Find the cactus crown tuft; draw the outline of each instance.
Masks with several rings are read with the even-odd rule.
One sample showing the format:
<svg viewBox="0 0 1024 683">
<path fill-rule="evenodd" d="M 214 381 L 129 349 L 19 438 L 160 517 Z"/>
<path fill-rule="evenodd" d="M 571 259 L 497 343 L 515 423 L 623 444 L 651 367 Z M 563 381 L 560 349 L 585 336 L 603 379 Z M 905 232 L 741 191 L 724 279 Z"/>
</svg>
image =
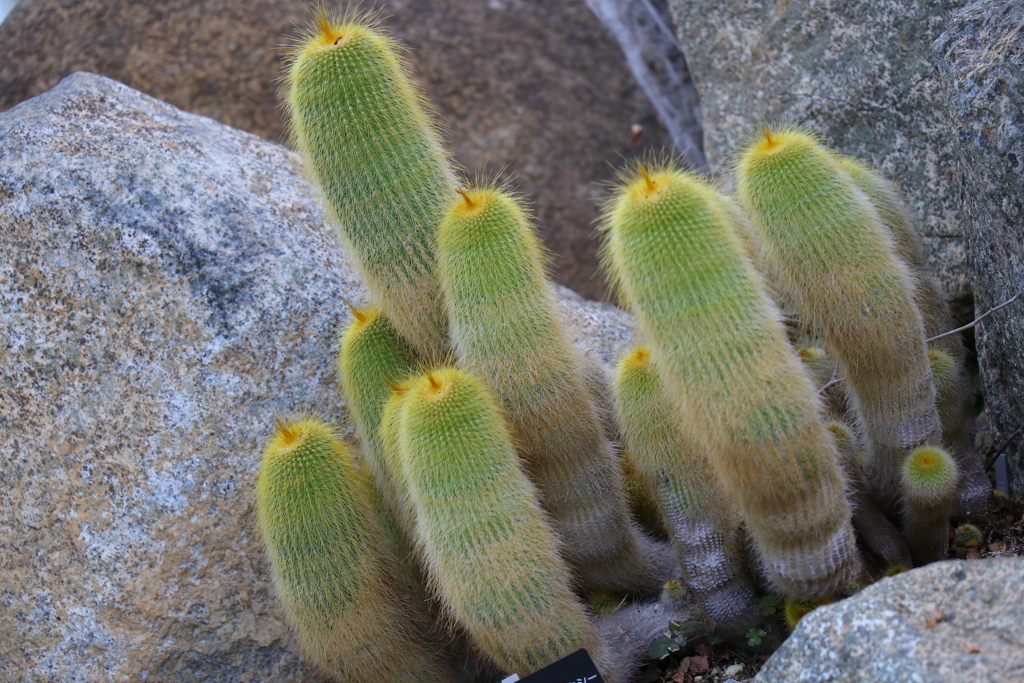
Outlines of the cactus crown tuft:
<svg viewBox="0 0 1024 683">
<path fill-rule="evenodd" d="M 957 481 L 957 470 L 955 462 L 945 450 L 930 446 L 925 446 L 917 449 L 908 457 L 904 467 L 903 476 L 908 497 L 912 500 L 926 501 L 948 498 Z"/>
</svg>

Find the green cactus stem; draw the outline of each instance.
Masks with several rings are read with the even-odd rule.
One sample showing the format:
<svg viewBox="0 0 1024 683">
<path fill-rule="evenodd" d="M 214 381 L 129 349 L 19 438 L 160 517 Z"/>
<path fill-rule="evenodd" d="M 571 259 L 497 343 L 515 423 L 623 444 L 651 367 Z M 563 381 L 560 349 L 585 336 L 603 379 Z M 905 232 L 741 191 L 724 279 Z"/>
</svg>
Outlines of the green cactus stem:
<svg viewBox="0 0 1024 683">
<path fill-rule="evenodd" d="M 520 454 L 541 494 L 541 501 L 561 539 L 561 548 L 583 592 L 603 589 L 632 594 L 655 595 L 672 570 L 671 551 L 643 535 L 630 517 L 621 468 L 600 422 L 592 393 L 581 370 L 581 356 L 566 337 L 555 309 L 554 293 L 545 275 L 545 254 L 520 200 L 498 187 L 482 187 L 456 195 L 440 227 L 438 243 L 438 267 L 450 321 L 452 338 L 461 367 L 483 378 L 505 409 Z"/>
<path fill-rule="evenodd" d="M 973 418 L 968 383 L 964 368 L 965 350 L 961 335 L 942 336 L 929 344 L 929 357 L 934 352 L 945 355 L 948 361 L 943 370 L 941 378 L 936 376 L 934 359 L 932 365 L 937 394 L 937 406 L 943 430 L 943 443 L 951 447 L 961 475 L 958 491 L 959 508 L 962 514 L 980 514 L 985 510 L 993 490 L 973 443 Z M 892 184 L 865 164 L 852 157 L 835 154 L 839 166 L 848 173 L 858 188 L 866 194 L 894 241 L 897 255 L 914 273 L 914 300 L 922 315 L 925 336 L 929 338 L 941 335 L 955 326 L 949 306 L 936 278 L 930 272 L 920 237 Z"/>
<path fill-rule="evenodd" d="M 429 682 L 452 680 L 452 673 L 435 653 L 437 645 L 424 635 L 430 630 L 421 605 L 412 604 L 396 575 L 394 557 L 390 556 L 372 502 L 371 484 L 356 468 L 347 449 L 326 425 L 310 418 L 278 424 L 262 455 L 256 490 L 256 508 L 259 529 L 270 561 L 275 584 L 290 622 L 296 627 L 302 651 L 322 669 L 339 680 L 370 683 L 382 680 L 401 680 Z"/>
<path fill-rule="evenodd" d="M 337 370 L 349 412 L 360 440 L 376 486 L 381 492 L 389 510 L 395 511 L 400 505 L 394 483 L 395 477 L 381 451 L 380 432 L 381 414 L 394 386 L 414 373 L 416 366 L 414 355 L 397 333 L 386 316 L 377 307 L 364 311 L 352 309 L 353 319 L 342 335 Z"/>
<path fill-rule="evenodd" d="M 983 540 L 982 532 L 978 527 L 972 524 L 963 524 L 955 528 L 955 538 L 954 540 L 957 545 L 980 545 Z"/>
<path fill-rule="evenodd" d="M 836 447 L 849 489 L 850 500 L 853 506 L 853 525 L 862 544 L 881 560 L 883 566 L 911 566 L 912 562 L 909 547 L 900 532 L 884 514 L 869 492 L 869 488 L 863 474 L 863 458 L 855 437 L 846 424 L 838 421 L 829 421 L 827 425 L 835 440 Z"/>
<path fill-rule="evenodd" d="M 416 511 L 418 537 L 431 584 L 447 609 L 477 647 L 507 672 L 529 673 L 584 647 L 601 665 L 603 650 L 571 588 L 569 571 L 558 553 L 558 542 L 538 504 L 535 488 L 521 469 L 499 407 L 481 381 L 457 369 L 441 369 L 413 380 L 402 401 L 400 440 L 402 464 Z"/>
<path fill-rule="evenodd" d="M 425 358 L 439 363 L 447 354 L 446 326 L 440 289 L 434 273 L 434 251 L 437 227 L 457 180 L 424 102 L 399 54 L 400 47 L 367 16 L 332 17 L 322 11 L 293 50 L 285 79 L 291 135 L 341 232 L 348 253 L 353 255 L 368 287 L 400 334 Z"/>
<path fill-rule="evenodd" d="M 770 302 L 732 224 L 732 211 L 716 191 L 696 176 L 667 166 L 649 172 L 642 166 L 626 176 L 609 203 L 602 221 L 606 232 L 605 257 L 616 286 L 648 339 L 651 355 L 681 421 L 706 452 L 727 494 L 738 506 L 772 584 L 785 595 L 807 598 L 828 596 L 861 574 L 843 481 L 832 441 L 819 415 L 821 408 L 816 392 L 787 340 L 778 312 Z"/>
<path fill-rule="evenodd" d="M 681 428 L 646 347 L 640 346 L 630 350 L 619 362 L 614 384 L 615 407 L 622 435 L 637 474 L 648 487 L 656 491 L 661 510 L 689 586 L 719 633 L 729 639 L 737 640 L 750 629 L 759 625 L 761 618 L 753 583 L 746 570 L 741 538 L 739 513 L 720 486 L 704 452 Z"/>
<path fill-rule="evenodd" d="M 942 435 L 925 347 L 922 317 L 914 301 L 914 276 L 896 255 L 893 241 L 866 195 L 857 189 L 835 159 L 811 134 L 795 129 L 763 130 L 741 155 L 737 168 L 738 199 L 752 218 L 761 259 L 767 266 L 771 277 L 794 306 L 802 324 L 824 337 L 827 352 L 840 363 L 840 372 L 847 384 L 869 448 L 867 473 L 877 499 L 889 513 L 898 509 L 900 501 L 900 468 L 910 450 L 925 444 L 941 444 Z"/>
<path fill-rule="evenodd" d="M 958 476 L 956 461 L 943 449 L 932 447 L 921 447 L 912 452 L 907 459 L 902 472 L 902 480 L 905 493 L 903 521 L 903 531 L 909 543 L 912 556 L 919 565 L 944 559 L 948 545 L 949 517 L 956 502 L 956 488 Z"/>
</svg>

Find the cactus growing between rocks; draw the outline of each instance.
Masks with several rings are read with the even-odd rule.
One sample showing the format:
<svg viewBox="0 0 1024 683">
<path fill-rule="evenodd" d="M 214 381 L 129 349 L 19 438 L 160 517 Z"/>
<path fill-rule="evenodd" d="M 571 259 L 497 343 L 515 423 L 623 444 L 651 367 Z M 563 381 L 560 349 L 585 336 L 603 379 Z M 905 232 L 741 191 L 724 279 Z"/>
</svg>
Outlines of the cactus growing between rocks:
<svg viewBox="0 0 1024 683">
<path fill-rule="evenodd" d="M 689 426 L 729 494 L 740 509 L 773 586 L 787 595 L 809 598 L 827 596 L 861 574 L 842 478 L 832 442 L 821 418 L 817 396 L 787 340 L 778 313 L 766 295 L 731 221 L 732 211 L 712 187 L 693 175 L 668 166 L 647 171 L 642 165 L 626 176 L 610 201 L 604 217 L 606 261 L 615 283 L 649 340 L 650 351 L 681 420 Z"/>
<path fill-rule="evenodd" d="M 542 503 L 562 541 L 562 550 L 583 590 L 609 589 L 634 594 L 656 594 L 672 569 L 654 542 L 643 535 L 630 517 L 621 468 L 606 437 L 581 370 L 579 354 L 566 337 L 556 313 L 552 289 L 545 276 L 544 253 L 520 201 L 499 187 L 485 187 L 466 191 L 454 199 L 438 231 L 438 269 L 451 325 L 452 339 L 461 367 L 483 378 L 503 406 L 530 475 L 540 490 Z"/>
<path fill-rule="evenodd" d="M 421 609 L 411 604 L 396 578 L 395 559 L 381 538 L 380 523 L 372 511 L 370 484 L 357 470 L 347 449 L 326 425 L 310 418 L 280 423 L 263 451 L 256 491 L 256 507 L 259 529 L 269 555 L 275 583 L 291 622 L 296 626 L 303 651 L 322 669 L 341 680 L 371 683 L 382 678 L 429 682 L 449 679 L 450 674 L 424 634 L 429 630 Z"/>
<path fill-rule="evenodd" d="M 741 197 L 755 219 L 748 221 L 737 203 L 668 164 L 629 173 L 605 212 L 611 270 L 647 338 L 651 359 L 637 350 L 622 361 L 613 414 L 601 366 L 577 352 L 560 326 L 543 253 L 521 201 L 495 185 L 457 192 L 455 175 L 391 43 L 368 19 L 334 21 L 323 15 L 297 49 L 289 73 L 289 109 L 296 139 L 383 311 L 359 312 L 344 339 L 338 366 L 351 412 L 384 506 L 369 498 L 380 558 L 397 548 L 404 565 L 382 564 L 409 587 L 394 589 L 398 613 L 410 606 L 407 593 L 445 613 L 500 667 L 525 674 L 583 645 L 618 677 L 622 644 L 585 617 L 573 587 L 589 595 L 595 610 L 623 615 L 621 594 L 663 594 L 663 605 L 680 605 L 688 589 L 672 580 L 657 546 L 639 533 L 626 508 L 621 472 L 611 442 L 622 436 L 644 490 L 657 490 L 690 584 L 723 634 L 736 639 L 759 618 L 754 589 L 743 571 L 763 570 L 779 592 L 801 598 L 830 599 L 864 577 L 852 530 L 889 566 L 909 564 L 902 538 L 878 507 L 862 473 L 860 433 L 823 420 L 825 409 L 805 371 L 816 373 L 816 385 L 834 384 L 830 353 L 855 369 L 834 337 L 812 338 L 797 357 L 751 256 L 780 270 L 771 258 L 778 236 L 766 229 L 749 181 L 756 164 L 741 165 Z M 891 476 L 919 560 L 933 550 L 948 507 L 919 458 L 913 467 L 889 469 L 873 482 L 892 499 Z M 885 217 L 891 192 L 869 173 L 856 190 L 849 159 L 821 152 L 855 199 L 821 191 L 804 203 L 833 215 L 837 197 L 892 232 L 867 243 L 901 255 L 914 245 L 912 229 Z M 932 381 L 957 374 L 957 358 L 936 349 L 919 402 L 935 401 Z M 923 299 L 896 287 L 895 303 L 881 296 L 877 309 L 903 311 Z M 890 420 L 893 433 L 871 426 L 869 443 L 919 443 L 898 437 L 902 423 Z M 740 516 L 762 561 L 742 567 Z M 444 358 L 461 366 L 406 380 L 417 365 L 436 366 Z M 843 411 L 849 394 L 842 386 L 830 394 L 832 412 Z M 366 488 L 367 477 L 349 468 L 350 486 Z M 769 144 L 799 142 L 799 134 L 788 133 Z M 844 331 L 834 318 L 817 331 Z M 778 290 L 799 301 L 784 277 Z M 950 472 L 949 459 L 936 458 L 939 471 Z M 885 362 L 919 366 L 917 357 Z M 804 323 L 828 316 L 801 312 Z M 824 290 L 822 301 L 833 302 L 841 295 Z M 423 570 L 434 595 L 426 597 Z M 839 270 L 862 268 L 855 260 Z"/>
<path fill-rule="evenodd" d="M 446 326 L 440 289 L 434 270 L 435 229 L 456 185 L 455 174 L 422 98 L 399 55 L 398 45 L 383 33 L 370 16 L 351 14 L 339 20 L 320 9 L 311 28 L 301 38 L 292 53 L 285 81 L 292 137 L 340 230 L 348 252 L 353 255 L 368 287 L 400 334 L 427 360 L 440 363 L 447 353 Z"/>
<path fill-rule="evenodd" d="M 795 307 L 802 324 L 824 336 L 827 351 L 837 359 L 869 446 L 868 475 L 879 502 L 890 512 L 897 510 L 901 499 L 900 470 L 909 451 L 924 444 L 941 445 L 942 434 L 925 346 L 922 317 L 914 301 L 914 286 L 911 272 L 897 257 L 894 243 L 866 194 L 859 190 L 832 155 L 811 134 L 795 129 L 763 130 L 742 154 L 736 169 L 739 202 L 751 216 L 761 260 Z"/>
<path fill-rule="evenodd" d="M 965 349 L 960 336 L 943 334 L 952 327 L 953 318 L 936 279 L 928 273 L 924 251 L 920 239 L 892 184 L 859 160 L 845 155 L 834 154 L 840 167 L 847 172 L 854 183 L 868 198 L 878 214 L 882 224 L 893 238 L 897 255 L 910 269 L 913 276 L 914 300 L 922 315 L 925 336 L 935 339 L 928 344 L 938 411 L 943 431 L 943 442 L 953 450 L 961 475 L 958 493 L 961 512 L 977 512 L 991 496 L 992 488 L 973 445 L 972 419 L 969 413 L 967 382 L 964 369 Z"/>
<path fill-rule="evenodd" d="M 570 586 L 570 572 L 557 553 L 558 541 L 539 506 L 534 486 L 522 471 L 499 407 L 480 381 L 455 368 L 429 372 L 411 383 L 403 399 L 400 423 L 400 458 L 416 513 L 418 538 L 432 585 L 450 614 L 479 648 L 508 672 L 532 671 L 584 647 L 602 665 L 603 650 Z"/>
<path fill-rule="evenodd" d="M 955 461 L 944 449 L 926 446 L 914 450 L 903 465 L 902 480 L 905 497 L 904 531 L 914 558 L 918 563 L 922 564 L 942 559 L 948 546 L 948 519 L 954 508 L 958 473 Z"/>
<path fill-rule="evenodd" d="M 621 432 L 638 475 L 656 492 L 665 525 L 669 530 L 688 585 L 692 588 L 708 616 L 723 636 L 736 639 L 761 621 L 755 590 L 746 566 L 746 559 L 741 543 L 741 523 L 734 505 L 722 491 L 703 451 L 680 425 L 646 347 L 635 347 L 620 360 L 614 383 L 615 407 Z"/>
</svg>

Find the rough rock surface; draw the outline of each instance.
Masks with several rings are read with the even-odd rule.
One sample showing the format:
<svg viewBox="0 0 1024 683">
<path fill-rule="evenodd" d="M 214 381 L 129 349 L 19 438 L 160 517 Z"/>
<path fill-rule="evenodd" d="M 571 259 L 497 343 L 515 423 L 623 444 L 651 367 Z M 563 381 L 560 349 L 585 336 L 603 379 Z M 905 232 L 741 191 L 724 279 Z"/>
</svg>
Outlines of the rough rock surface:
<svg viewBox="0 0 1024 683">
<path fill-rule="evenodd" d="M 1024 558 L 1003 558 L 980 561 L 945 561 L 877 582 L 852 598 L 812 611 L 754 679 L 755 683 L 928 683 L 939 681 L 964 681 L 1002 683 L 1024 680 Z"/>
<path fill-rule="evenodd" d="M 807 125 L 822 133 L 828 145 L 858 157 L 880 169 L 901 188 L 923 232 L 930 259 L 946 292 L 954 298 L 969 299 L 969 277 L 959 220 L 959 200 L 954 161 L 955 135 L 946 121 L 941 83 L 930 52 L 931 42 L 945 29 L 948 13 L 964 4 L 964 0 L 729 0 L 670 0 L 676 26 L 701 103 L 706 151 L 712 170 L 720 170 L 743 140 L 762 122 L 780 119 Z"/>
<path fill-rule="evenodd" d="M 520 189 L 535 202 L 543 239 L 554 255 L 558 278 L 588 298 L 601 299 L 606 289 L 597 271 L 596 243 L 591 237 L 604 182 L 611 180 L 622 158 L 672 145 L 648 101 L 636 84 L 614 39 L 582 2 L 538 2 L 534 0 L 389 0 L 381 3 L 390 29 L 411 48 L 409 59 L 430 100 L 450 126 L 447 137 L 458 161 L 472 174 L 480 170 L 495 173 L 506 167 Z M 308 2 L 273 0 L 22 0 L 0 27 L 0 111 L 49 89 L 76 70 L 102 74 L 174 105 L 277 141 L 284 129 L 276 92 L 284 51 L 277 49 L 307 22 Z M 645 132 L 636 145 L 630 145 L 632 124 L 642 124 Z"/>
<path fill-rule="evenodd" d="M 0 115 L 0 488 L 0 679 L 14 681 L 260 681 L 319 680 L 299 659 L 272 592 L 250 509 L 259 451 L 275 416 L 305 409 L 343 420 L 333 373 L 336 331 L 347 315 L 345 299 L 363 303 L 366 294 L 344 257 L 294 154 L 279 145 L 184 112 L 99 76 L 78 73 L 50 92 Z M 630 340 L 629 317 L 617 309 L 567 296 L 562 301 L 580 343 L 608 359 Z"/>
<path fill-rule="evenodd" d="M 949 114 L 960 145 L 957 169 L 963 180 L 962 196 L 965 203 L 965 225 L 976 309 L 982 312 L 1024 291 L 1024 124 L 1024 3 L 1019 0 L 982 0 L 953 14 L 947 30 L 935 43 L 935 55 L 945 83 Z M 994 445 L 1006 444 L 1010 474 L 1011 495 L 1019 500 L 1024 498 L 1024 425 L 1024 299 L 982 321 L 975 330 L 987 413 L 994 432 Z"/>
</svg>

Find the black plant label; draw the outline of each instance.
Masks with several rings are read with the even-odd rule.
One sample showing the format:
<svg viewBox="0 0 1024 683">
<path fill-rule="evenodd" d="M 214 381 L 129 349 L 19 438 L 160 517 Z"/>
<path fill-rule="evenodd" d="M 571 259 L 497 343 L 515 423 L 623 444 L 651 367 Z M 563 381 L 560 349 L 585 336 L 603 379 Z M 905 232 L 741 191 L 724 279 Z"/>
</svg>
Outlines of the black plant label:
<svg viewBox="0 0 1024 683">
<path fill-rule="evenodd" d="M 581 649 L 521 679 L 521 683 L 604 683 L 593 661 L 585 649 Z"/>
</svg>

